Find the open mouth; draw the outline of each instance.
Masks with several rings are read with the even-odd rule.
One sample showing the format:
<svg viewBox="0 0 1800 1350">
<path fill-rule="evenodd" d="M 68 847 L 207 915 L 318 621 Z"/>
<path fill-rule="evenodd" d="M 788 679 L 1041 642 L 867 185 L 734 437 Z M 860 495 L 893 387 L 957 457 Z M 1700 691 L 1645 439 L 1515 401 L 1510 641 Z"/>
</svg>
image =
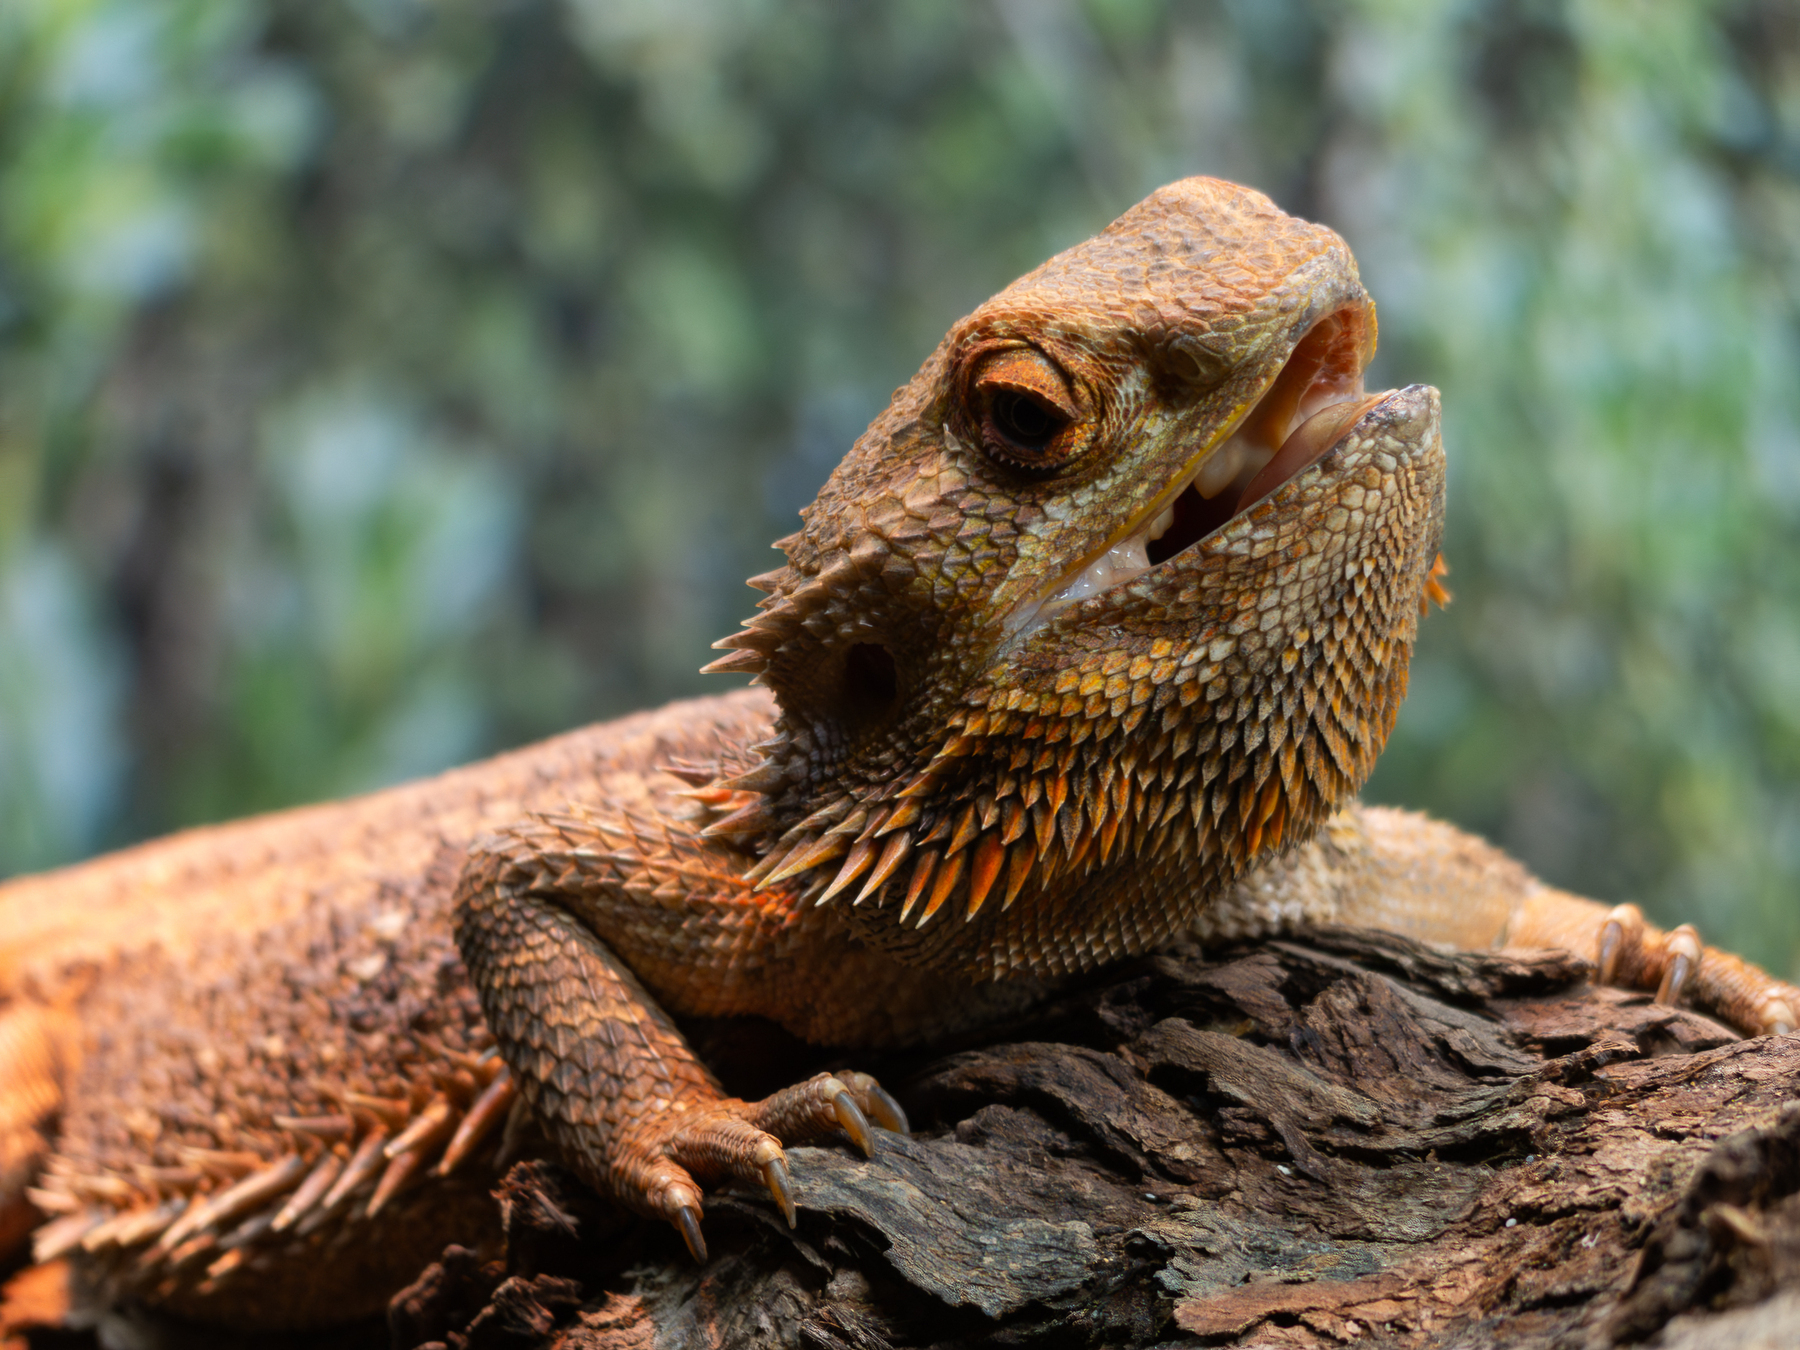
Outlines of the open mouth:
<svg viewBox="0 0 1800 1350">
<path fill-rule="evenodd" d="M 1365 396 L 1362 370 L 1370 349 L 1368 310 L 1359 306 L 1338 310 L 1315 323 L 1297 345 L 1275 381 L 1236 427 L 1132 534 L 1112 546 L 1048 598 L 1015 613 L 1015 632 L 1037 627 L 1063 608 L 1123 583 L 1200 543 L 1324 457 L 1384 395 Z"/>
</svg>

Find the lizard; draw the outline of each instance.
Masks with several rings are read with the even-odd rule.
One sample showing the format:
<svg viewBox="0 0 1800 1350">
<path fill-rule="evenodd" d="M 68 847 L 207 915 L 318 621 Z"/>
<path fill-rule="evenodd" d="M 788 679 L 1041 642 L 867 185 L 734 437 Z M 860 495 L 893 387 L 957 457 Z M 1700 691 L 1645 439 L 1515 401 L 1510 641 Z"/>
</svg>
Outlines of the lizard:
<svg viewBox="0 0 1800 1350">
<path fill-rule="evenodd" d="M 1547 886 L 1487 843 L 1427 817 L 1355 801 L 1397 718 L 1419 622 L 1441 586 L 1445 474 L 1438 392 L 1422 385 L 1368 394 L 1376 312 L 1343 239 L 1234 184 L 1195 177 L 1161 188 L 1101 232 L 1034 269 L 957 323 L 832 472 L 773 571 L 749 581 L 765 598 L 708 669 L 753 676 L 749 689 L 667 706 L 372 795 L 189 832 L 0 887 L 0 1228 L 35 1231 L 36 1259 L 69 1258 L 88 1306 L 141 1305 L 241 1328 L 318 1326 L 374 1311 L 449 1241 L 492 1230 L 499 1161 L 539 1149 L 629 1210 L 673 1225 L 701 1261 L 706 1188 L 748 1181 L 795 1221 L 788 1146 L 839 1137 L 870 1153 L 876 1128 L 906 1129 L 901 1106 L 865 1072 L 821 1073 L 756 1102 L 730 1097 L 682 1034 L 687 1019 L 761 1015 L 812 1042 L 866 1051 L 925 1043 L 1011 1012 L 1085 972 L 1193 933 L 1216 941 L 1324 922 L 1371 925 L 1460 946 L 1559 946 L 1592 958 L 1598 979 L 1691 1001 L 1750 1035 L 1793 1030 L 1800 991 L 1678 929 Z"/>
</svg>

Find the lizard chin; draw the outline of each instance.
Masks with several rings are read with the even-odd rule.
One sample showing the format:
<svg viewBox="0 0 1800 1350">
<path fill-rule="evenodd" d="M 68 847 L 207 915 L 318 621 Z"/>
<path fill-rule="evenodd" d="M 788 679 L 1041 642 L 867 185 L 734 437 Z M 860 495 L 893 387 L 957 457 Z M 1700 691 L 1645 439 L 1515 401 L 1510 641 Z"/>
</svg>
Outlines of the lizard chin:
<svg viewBox="0 0 1800 1350">
<path fill-rule="evenodd" d="M 1363 312 L 1343 309 L 1320 320 L 1304 336 L 1259 402 L 1181 484 L 1165 495 L 1162 507 L 1041 601 L 1020 606 L 1007 626 L 1021 640 L 1074 604 L 1127 583 L 1204 541 L 1316 464 L 1341 443 L 1393 392 L 1366 396 L 1363 386 Z"/>
</svg>

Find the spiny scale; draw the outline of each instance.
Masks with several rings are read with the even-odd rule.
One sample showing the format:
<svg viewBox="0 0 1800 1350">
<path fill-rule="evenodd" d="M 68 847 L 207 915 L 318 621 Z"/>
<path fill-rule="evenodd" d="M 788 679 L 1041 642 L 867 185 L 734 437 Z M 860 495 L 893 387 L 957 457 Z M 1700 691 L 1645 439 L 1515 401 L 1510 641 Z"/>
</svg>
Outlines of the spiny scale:
<svg viewBox="0 0 1800 1350">
<path fill-rule="evenodd" d="M 33 1257 L 43 1263 L 77 1250 L 105 1264 L 120 1287 L 169 1294 L 168 1281 L 178 1280 L 205 1294 L 235 1274 L 281 1258 L 299 1259 L 315 1247 L 322 1228 L 340 1243 L 429 1170 L 441 1178 L 475 1162 L 485 1146 L 491 1146 L 517 1095 L 510 1073 L 496 1057 L 483 1062 L 477 1097 L 459 1102 L 439 1091 L 393 1135 L 381 1111 L 352 1110 L 347 1130 L 315 1128 L 326 1120 L 289 1119 L 285 1131 L 288 1150 L 266 1164 L 253 1152 L 211 1171 L 141 1168 L 135 1177 L 85 1173 L 74 1159 L 53 1156 L 32 1198 L 42 1209 L 61 1216 L 34 1234 Z M 498 1158 L 486 1158 L 485 1176 L 497 1176 Z M 108 1201 L 104 1209 L 91 1206 L 97 1194 Z M 444 1084 L 462 1095 L 467 1083 Z"/>
<path fill-rule="evenodd" d="M 1077 969 L 1117 953 L 1115 939 L 1094 938 L 1085 949 L 1046 951 L 1039 924 L 1009 918 L 1020 895 L 1035 891 L 1047 908 L 1098 873 L 1127 864 L 1147 878 L 1185 874 L 1187 894 L 1217 890 L 1264 858 L 1305 837 L 1364 780 L 1397 710 L 1417 617 L 1410 597 L 1428 563 L 1402 549 L 1376 550 L 1349 531 L 1318 531 L 1334 494 L 1365 501 L 1378 486 L 1409 525 L 1434 510 L 1429 483 L 1414 478 L 1392 447 L 1360 435 L 1341 448 L 1336 484 L 1301 483 L 1236 520 L 1184 559 L 1194 606 L 1187 641 L 1161 637 L 1069 652 L 1032 687 L 1007 668 L 968 694 L 895 792 L 893 778 L 859 793 L 854 781 L 780 836 L 745 873 L 758 890 L 794 885 L 821 904 L 834 903 L 863 878 L 851 909 L 873 900 L 858 931 L 929 961 L 945 953 L 978 976 L 1004 974 L 1010 965 Z M 775 590 L 744 643 L 776 659 L 782 650 L 767 641 L 831 609 L 831 587 L 788 570 L 769 575 Z M 1262 580 L 1271 554 L 1349 583 L 1300 588 L 1269 640 Z M 913 941 L 948 905 L 987 936 L 982 952 L 952 950 L 946 935 Z M 776 737 L 764 766 L 778 796 L 795 781 L 792 737 Z M 1181 919 L 1170 901 L 1167 914 L 1132 920 L 1141 931 L 1170 931 Z M 855 580 L 855 568 L 839 566 L 832 575 Z M 1239 595 L 1255 600 L 1246 623 Z M 1003 903 L 988 903 L 1004 876 Z"/>
</svg>

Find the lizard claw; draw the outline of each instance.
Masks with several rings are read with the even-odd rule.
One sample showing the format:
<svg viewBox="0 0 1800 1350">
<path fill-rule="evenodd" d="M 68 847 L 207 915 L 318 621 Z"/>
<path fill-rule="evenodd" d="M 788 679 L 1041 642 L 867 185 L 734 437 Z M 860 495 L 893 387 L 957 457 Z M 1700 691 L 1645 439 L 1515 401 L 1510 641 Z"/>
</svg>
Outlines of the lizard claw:
<svg viewBox="0 0 1800 1350">
<path fill-rule="evenodd" d="M 690 1109 L 651 1117 L 613 1140 L 613 1187 L 623 1201 L 641 1213 L 664 1219 L 677 1228 L 697 1262 L 707 1260 L 707 1247 L 701 1234 L 702 1188 L 728 1179 L 765 1189 L 791 1229 L 797 1225 L 797 1198 L 784 1145 L 830 1139 L 840 1130 L 866 1156 L 874 1156 L 872 1116 L 884 1126 L 906 1128 L 905 1113 L 870 1075 L 845 1070 L 841 1075 L 824 1072 L 755 1103 L 724 1097 Z"/>
<path fill-rule="evenodd" d="M 1608 915 L 1602 926 L 1598 944 L 1597 981 L 1604 986 L 1616 984 L 1621 958 L 1629 951 L 1635 950 L 1641 941 L 1644 924 L 1642 912 L 1636 905 L 1622 904 L 1615 907 Z"/>
<path fill-rule="evenodd" d="M 905 1117 L 905 1111 L 889 1091 L 876 1082 L 874 1073 L 858 1073 L 853 1069 L 844 1069 L 837 1077 L 839 1083 L 850 1089 L 850 1101 L 855 1102 L 864 1116 L 894 1134 L 911 1134 L 913 1127 Z"/>
<path fill-rule="evenodd" d="M 784 1158 L 779 1153 L 763 1162 L 762 1169 L 764 1182 L 781 1209 L 790 1230 L 796 1227 L 797 1211 L 791 1188 L 791 1178 Z"/>
<path fill-rule="evenodd" d="M 1777 997 L 1768 1000 L 1762 1007 L 1760 1020 L 1763 1034 L 1782 1035 L 1792 1034 L 1800 1023 L 1797 1019 L 1794 1006 L 1787 1000 Z"/>
<path fill-rule="evenodd" d="M 872 1129 L 866 1117 L 852 1097 L 848 1088 L 838 1084 L 831 1097 L 832 1106 L 841 1127 L 864 1156 L 870 1158 L 874 1157 L 874 1142 Z"/>
<path fill-rule="evenodd" d="M 675 1222 L 691 1254 L 698 1263 L 704 1264 L 708 1259 L 707 1249 L 701 1230 L 699 1221 L 700 1211 L 692 1205 L 682 1205 L 677 1211 Z"/>
<path fill-rule="evenodd" d="M 1648 924 L 1636 905 L 1621 904 L 1605 912 L 1598 925 L 1596 982 L 1601 984 L 1655 990 L 1654 1003 L 1663 1006 L 1685 1005 L 1722 1019 L 1746 1035 L 1789 1034 L 1800 1028 L 1800 989 L 1773 979 L 1738 958 L 1704 946 L 1696 927 L 1686 923 L 1664 934 Z M 1585 909 L 1588 902 L 1574 902 Z"/>
<path fill-rule="evenodd" d="M 855 1071 L 844 1071 L 835 1076 L 853 1095 L 852 1100 L 860 1098 L 859 1106 L 866 1118 L 872 1119 L 875 1124 L 893 1133 L 910 1134 L 909 1121 L 903 1109 L 895 1098 L 883 1089 L 872 1075 Z"/>
<path fill-rule="evenodd" d="M 891 1132 L 904 1135 L 910 1133 L 909 1121 L 903 1109 L 895 1098 L 878 1085 L 872 1085 L 868 1091 L 871 1109 L 870 1113 L 877 1124 Z"/>
<path fill-rule="evenodd" d="M 1690 924 L 1684 924 L 1669 933 L 1664 942 L 1666 961 L 1662 977 L 1655 999 L 1656 1004 L 1672 1006 L 1678 1003 L 1684 987 L 1698 966 L 1701 958 L 1701 942 L 1696 928 Z"/>
</svg>

